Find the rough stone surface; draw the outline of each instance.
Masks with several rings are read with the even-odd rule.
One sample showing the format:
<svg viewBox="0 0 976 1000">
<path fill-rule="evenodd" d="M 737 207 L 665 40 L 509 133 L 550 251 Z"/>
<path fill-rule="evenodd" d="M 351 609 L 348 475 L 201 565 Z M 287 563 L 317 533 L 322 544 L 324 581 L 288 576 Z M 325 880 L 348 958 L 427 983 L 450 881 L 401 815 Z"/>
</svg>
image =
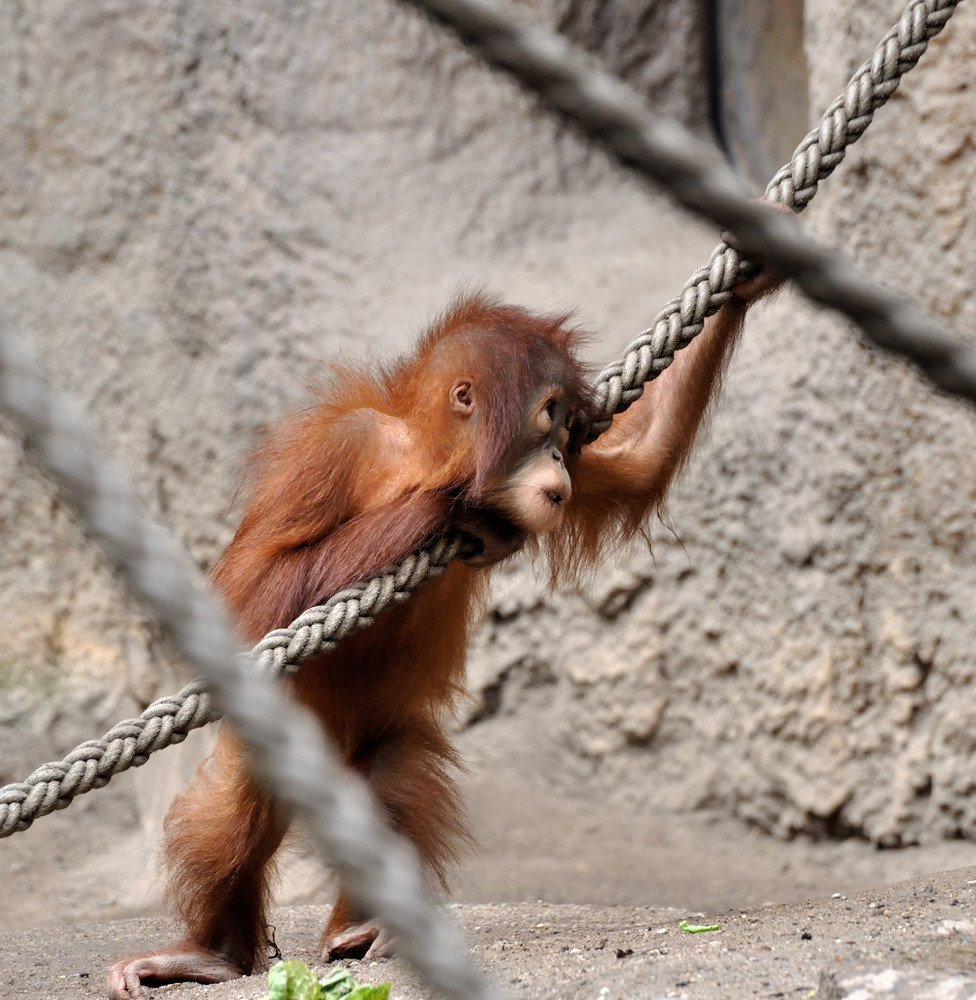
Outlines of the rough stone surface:
<svg viewBox="0 0 976 1000">
<path fill-rule="evenodd" d="M 449 910 L 466 934 L 474 962 L 497 987 L 499 997 L 518 998 L 685 1000 L 742 1000 L 798 997 L 807 1000 L 971 1000 L 973 995 L 974 873 L 971 868 L 859 893 L 836 893 L 832 897 L 779 906 L 691 912 L 687 908 L 557 905 L 542 901 L 508 905 L 454 905 Z M 103 995 L 104 969 L 117 954 L 142 948 L 146 940 L 173 934 L 175 927 L 155 918 L 66 926 L 47 936 L 42 931 L 0 927 L 0 977 L 5 997 L 81 1000 Z M 327 907 L 305 906 L 274 912 L 276 939 L 289 958 L 302 960 L 324 974 L 318 951 L 319 929 L 327 918 Z M 436 996 L 400 958 L 346 963 L 357 982 L 391 982 L 390 1000 L 432 1000 Z M 259 1000 L 267 996 L 268 980 L 264 973 L 219 984 L 179 984 L 151 992 L 168 1000 Z M 681 924 L 716 928 L 690 934 Z"/>
<path fill-rule="evenodd" d="M 714 37 L 717 99 L 721 113 L 721 138 L 740 170 L 760 192 L 789 156 L 806 127 L 809 110 L 807 87 L 809 73 L 804 52 L 803 0 L 716 0 L 714 5 L 715 33 Z"/>
<path fill-rule="evenodd" d="M 128 469 L 148 510 L 175 527 L 204 571 L 230 535 L 242 459 L 262 426 L 306 399 L 302 383 L 322 356 L 399 349 L 459 284 L 484 283 L 533 308 L 580 306 L 596 362 L 611 359 L 705 256 L 714 238 L 613 166 L 407 8 L 382 3 L 197 5 L 117 0 L 93 6 L 46 0 L 0 6 L 0 283 L 6 320 L 37 342 L 55 383 L 75 398 L 108 450 Z M 640 808 L 725 811 L 782 836 L 855 834 L 887 846 L 976 835 L 971 708 L 976 683 L 968 609 L 976 592 L 971 525 L 976 506 L 976 425 L 971 408 L 937 397 L 904 366 L 864 349 L 843 323 L 786 295 L 755 316 L 711 431 L 647 549 L 615 554 L 581 593 L 548 597 L 544 586 L 518 567 L 501 574 L 471 657 L 475 694 L 466 719 L 504 715 L 536 737 L 525 765 L 545 761 L 555 783 L 581 785 Z M 55 488 L 25 464 L 14 433 L 0 442 L 3 607 L 4 779 L 19 778 L 37 762 L 23 747 L 54 756 L 176 684 L 158 638 L 66 511 Z M 965 337 L 973 330 L 972 111 L 976 18 L 966 6 L 808 213 L 812 228 Z M 608 54 L 658 105 L 701 129 L 705 119 L 704 30 L 690 5 L 537 4 L 533 11 Z M 806 41 L 814 114 L 830 100 L 894 18 L 890 3 L 807 0 Z"/>
<path fill-rule="evenodd" d="M 474 658 L 492 712 L 523 713 L 562 749 L 557 773 L 568 781 L 587 780 L 641 805 L 683 810 L 717 806 L 778 835 L 862 836 L 885 846 L 973 835 L 973 640 L 966 610 L 976 587 L 971 526 L 976 502 L 976 424 L 971 407 L 939 397 L 900 363 L 867 350 L 843 323 L 786 295 L 754 317 L 710 435 L 670 504 L 670 522 L 655 529 L 653 550 L 614 560 L 583 595 L 547 602 L 502 584 Z M 972 337 L 975 305 L 968 291 L 976 241 L 969 198 L 973 181 L 972 92 L 976 62 L 976 17 L 965 7 L 823 190 L 807 216 L 819 238 L 837 244 L 879 280 L 904 292 L 958 336 Z M 898 15 L 888 3 L 849 4 L 822 1 L 805 5 L 812 102 L 818 115 Z"/>
<path fill-rule="evenodd" d="M 305 383 L 324 357 L 401 349 L 458 288 L 485 284 L 542 310 L 588 303 L 586 320 L 617 328 L 622 343 L 685 269 L 671 260 L 653 277 L 660 254 L 638 248 L 649 232 L 672 228 L 688 262 L 706 245 L 698 226 L 690 226 L 536 107 L 508 81 L 491 73 L 406 5 L 299 3 L 275 11 L 258 1 L 229 6 L 115 0 L 93 8 L 45 0 L 4 4 L 0 14 L 0 125 L 8 139 L 0 153 L 0 268 L 3 316 L 18 333 L 35 341 L 56 385 L 74 397 L 108 452 L 128 470 L 147 509 L 176 529 L 204 571 L 228 539 L 238 512 L 232 505 L 244 459 L 263 425 L 306 402 Z M 3 720 L 37 730 L 38 738 L 22 753 L 23 730 L 1 737 L 4 781 L 22 777 L 43 756 L 52 758 L 175 686 L 157 637 L 63 508 L 58 491 L 25 463 L 14 432 L 0 441 L 0 518 L 6 542 L 0 555 L 2 653 Z M 702 126 L 701 72 L 684 76 L 683 65 L 702 68 L 703 32 L 692 5 L 680 4 L 663 16 L 618 4 L 596 8 L 539 3 L 533 12 L 611 49 L 613 61 L 668 111 Z M 664 49 L 657 34 L 666 29 L 687 40 Z"/>
</svg>

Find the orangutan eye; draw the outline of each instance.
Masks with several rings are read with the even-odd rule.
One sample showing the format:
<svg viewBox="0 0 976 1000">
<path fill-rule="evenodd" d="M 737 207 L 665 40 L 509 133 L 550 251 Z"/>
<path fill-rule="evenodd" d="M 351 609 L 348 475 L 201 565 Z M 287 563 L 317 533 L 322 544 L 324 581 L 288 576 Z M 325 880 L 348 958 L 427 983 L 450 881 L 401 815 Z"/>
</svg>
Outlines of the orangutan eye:
<svg viewBox="0 0 976 1000">
<path fill-rule="evenodd" d="M 556 410 L 557 406 L 557 401 L 553 399 L 546 404 L 545 409 L 546 413 L 550 419 L 550 421 L 554 420 Z"/>
<path fill-rule="evenodd" d="M 566 415 L 564 422 L 564 426 L 567 430 L 571 430 L 573 423 L 575 415 L 573 411 L 569 411 Z"/>
</svg>

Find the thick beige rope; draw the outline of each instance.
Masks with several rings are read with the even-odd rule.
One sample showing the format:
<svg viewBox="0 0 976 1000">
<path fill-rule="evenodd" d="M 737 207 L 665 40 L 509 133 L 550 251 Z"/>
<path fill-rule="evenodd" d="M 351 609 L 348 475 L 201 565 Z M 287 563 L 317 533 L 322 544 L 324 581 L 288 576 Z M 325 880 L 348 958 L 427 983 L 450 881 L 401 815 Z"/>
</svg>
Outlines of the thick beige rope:
<svg viewBox="0 0 976 1000">
<path fill-rule="evenodd" d="M 741 182 L 714 146 L 697 139 L 677 124 L 654 115 L 639 96 L 558 35 L 512 17 L 487 0 L 409 0 L 447 24 L 488 61 L 505 70 L 628 167 L 666 187 L 678 201 L 732 233 L 745 256 L 771 266 L 797 284 L 811 299 L 846 313 L 877 346 L 908 356 L 938 387 L 976 401 L 976 348 L 945 336 L 932 320 L 897 296 L 866 280 L 850 262 L 814 244 L 787 215 L 768 211 L 749 199 Z M 882 38 L 871 59 L 862 66 L 768 187 L 766 197 L 800 211 L 815 194 L 818 182 L 832 172 L 900 82 L 952 16 L 959 0 L 911 0 L 897 24 Z M 602 370 L 597 381 L 597 401 L 603 416 L 592 425 L 591 440 L 610 427 L 611 419 L 642 395 L 644 385 L 671 364 L 675 353 L 701 331 L 705 318 L 718 310 L 746 271 L 729 245 L 720 243 L 706 267 L 693 274 L 682 292 L 628 348 L 624 358 Z"/>
<path fill-rule="evenodd" d="M 23 781 L 0 787 L 0 838 L 28 828 L 37 818 L 66 807 L 80 794 L 105 785 L 113 775 L 145 763 L 153 752 L 183 741 L 190 732 L 219 718 L 203 678 L 196 678 L 174 695 L 157 699 L 135 719 L 127 719 L 113 726 L 101 739 L 83 742 L 60 761 L 43 764 Z M 439 541 L 426 550 L 414 554 L 382 576 L 335 594 L 327 603 L 306 611 L 287 628 L 272 631 L 243 656 L 250 668 L 276 678 L 296 672 L 307 659 L 330 651 L 345 634 L 369 627 L 380 610 L 407 599 L 416 586 L 441 574 L 460 551 L 461 539 Z"/>
</svg>

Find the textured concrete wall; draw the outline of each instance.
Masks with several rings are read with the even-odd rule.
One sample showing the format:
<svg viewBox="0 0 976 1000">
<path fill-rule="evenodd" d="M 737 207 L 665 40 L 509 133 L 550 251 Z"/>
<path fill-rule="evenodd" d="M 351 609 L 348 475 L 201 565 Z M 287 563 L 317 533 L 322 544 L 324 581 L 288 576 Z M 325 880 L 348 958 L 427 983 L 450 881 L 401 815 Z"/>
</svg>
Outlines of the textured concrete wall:
<svg viewBox="0 0 976 1000">
<path fill-rule="evenodd" d="M 384 3 L 205 6 L 120 0 L 91 7 L 45 0 L 0 6 L 0 121 L 0 307 L 17 328 L 37 339 L 55 381 L 74 396 L 110 451 L 127 465 L 148 508 L 175 526 L 204 570 L 229 536 L 236 514 L 230 503 L 243 457 L 259 427 L 304 401 L 303 380 L 320 356 L 401 347 L 459 283 L 483 282 L 534 308 L 572 306 L 598 331 L 592 357 L 607 361 L 705 257 L 714 237 L 621 173 L 409 10 Z M 471 659 L 478 697 L 467 717 L 512 716 L 525 731 L 526 764 L 648 806 L 729 810 L 778 834 L 855 832 L 885 843 L 976 834 L 972 759 L 974 541 L 976 422 L 969 407 L 937 397 L 908 370 L 865 349 L 844 324 L 787 295 L 755 317 L 707 441 L 672 500 L 670 525 L 654 529 L 654 549 L 613 558 L 583 593 L 550 600 L 525 571 L 502 573 Z M 7 720 L 34 726 L 55 751 L 173 683 L 150 624 L 132 608 L 51 487 L 27 467 L 12 436 L 0 446 L 4 658 Z M 971 182 L 976 16 L 967 7 L 817 199 L 809 224 L 964 336 L 973 336 Z M 607 55 L 661 107 L 701 128 L 705 120 L 704 31 L 697 4 L 550 4 L 527 6 Z M 898 13 L 892 3 L 806 0 L 806 49 L 814 114 L 832 98 Z M 50 708 L 40 715 L 24 707 L 41 694 Z M 20 776 L 13 749 L 3 764 Z"/>
<path fill-rule="evenodd" d="M 826 537 L 825 556 L 844 554 L 848 604 L 859 626 L 851 647 L 851 667 L 840 676 L 851 693 L 837 729 L 845 733 L 846 755 L 839 781 L 852 791 L 843 816 L 878 839 L 972 835 L 976 829 L 973 769 L 976 647 L 970 610 L 976 592 L 973 529 L 976 506 L 976 421 L 971 407 L 936 397 L 903 367 L 866 354 L 848 342 L 835 345 L 831 330 L 818 355 L 835 371 L 832 428 L 847 428 L 845 447 L 827 437 L 825 477 L 843 503 Z M 963 8 L 877 124 L 878 132 L 858 146 L 814 218 L 818 232 L 843 247 L 884 283 L 904 293 L 960 338 L 976 339 L 976 309 L 972 289 L 976 228 L 970 199 L 974 192 L 973 89 L 976 84 L 976 16 Z M 807 4 L 812 100 L 821 105 L 851 62 L 840 55 L 842 43 L 865 51 L 897 5 L 873 3 L 852 8 L 836 1 Z"/>
<path fill-rule="evenodd" d="M 806 126 L 809 109 L 807 88 L 809 75 L 804 52 L 804 0 L 714 0 L 715 100 L 720 116 L 722 141 L 742 172 L 760 192 L 768 180 L 790 156 Z"/>
<path fill-rule="evenodd" d="M 671 527 L 658 529 L 653 550 L 616 563 L 585 595 L 544 607 L 512 592 L 483 636 L 476 663 L 494 678 L 487 709 L 505 714 L 524 699 L 566 753 L 555 755 L 556 773 L 593 782 L 643 804 L 683 809 L 718 807 L 782 835 L 861 835 L 885 844 L 976 834 L 973 769 L 976 647 L 969 609 L 976 593 L 972 523 L 976 507 L 976 418 L 971 407 L 939 397 L 901 364 L 865 349 L 847 325 L 786 295 L 754 317 L 712 433 L 671 504 Z M 976 238 L 972 209 L 976 16 L 964 8 L 818 198 L 807 217 L 814 232 L 856 258 L 875 278 L 903 292 L 961 337 L 974 338 L 976 311 L 970 291 Z M 900 12 L 893 4 L 807 0 L 806 45 L 814 117 L 832 100 Z M 528 652 L 508 622 L 510 618 L 534 623 L 536 643 Z"/>
<path fill-rule="evenodd" d="M 708 242 L 699 228 L 644 191 L 411 9 L 391 2 L 198 4 L 117 0 L 88 5 L 56 0 L 11 1 L 0 6 L 0 308 L 14 328 L 36 341 L 55 384 L 72 395 L 108 451 L 126 466 L 147 509 L 175 527 L 204 571 L 229 537 L 238 512 L 231 506 L 244 458 L 261 426 L 307 401 L 304 384 L 322 357 L 402 348 L 459 286 L 485 284 L 538 309 L 583 305 L 585 320 L 626 342 Z M 106 726 L 176 684 L 150 621 L 139 614 L 65 509 L 56 489 L 30 468 L 13 433 L 0 439 L 0 566 L 4 737 L 0 737 L 0 780 L 12 778 Z M 701 87 L 705 34 L 694 4 L 539 4 L 526 10 L 599 46 L 664 109 L 701 128 L 708 106 Z M 23 727 L 31 727 L 37 742 L 22 748 Z"/>
</svg>

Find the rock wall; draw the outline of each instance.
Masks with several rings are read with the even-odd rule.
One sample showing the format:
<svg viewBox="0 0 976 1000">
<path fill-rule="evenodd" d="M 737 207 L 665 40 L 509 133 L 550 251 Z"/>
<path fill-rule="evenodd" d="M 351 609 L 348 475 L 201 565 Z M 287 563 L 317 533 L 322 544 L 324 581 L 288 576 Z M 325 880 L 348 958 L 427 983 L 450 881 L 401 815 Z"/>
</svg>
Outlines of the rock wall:
<svg viewBox="0 0 976 1000">
<path fill-rule="evenodd" d="M 707 255 L 715 235 L 612 165 L 410 9 L 385 2 L 206 5 L 115 0 L 91 8 L 58 0 L 0 7 L 0 125 L 0 310 L 16 330 L 36 341 L 56 384 L 72 395 L 110 453 L 126 466 L 146 507 L 178 531 L 203 572 L 229 537 L 237 512 L 232 502 L 244 456 L 262 426 L 305 401 L 304 380 L 331 353 L 368 355 L 401 348 L 459 285 L 485 284 L 535 309 L 579 305 L 597 363 L 611 359 Z M 727 810 L 780 835 L 856 833 L 887 844 L 976 834 L 970 790 L 974 648 L 965 611 L 976 589 L 973 548 L 975 422 L 970 407 L 938 397 L 903 365 L 865 349 L 844 323 L 787 295 L 755 317 L 706 442 L 646 548 L 615 556 L 581 593 L 548 597 L 541 583 L 517 566 L 501 574 L 471 657 L 476 696 L 464 717 L 487 734 L 491 716 L 509 716 L 525 729 L 526 764 L 647 807 Z M 46 480 L 27 465 L 12 432 L 0 442 L 0 499 L 4 709 L 4 779 L 20 777 L 40 741 L 51 757 L 178 683 L 164 648 Z M 976 17 L 965 7 L 809 211 L 811 228 L 968 337 L 974 308 L 965 293 L 975 237 L 966 202 L 973 166 L 971 94 Z M 706 28 L 697 3 L 539 3 L 522 6 L 606 57 L 660 108 L 701 130 L 707 125 Z M 898 14 L 890 3 L 806 0 L 804 32 L 814 118 Z"/>
<path fill-rule="evenodd" d="M 583 781 L 646 807 L 684 810 L 718 808 L 780 835 L 861 836 L 886 845 L 975 835 L 973 780 L 974 642 L 967 608 L 976 590 L 972 530 L 976 489 L 976 418 L 970 406 L 940 397 L 901 363 L 865 348 L 849 325 L 787 294 L 755 315 L 710 435 L 670 504 L 670 519 L 655 531 L 653 554 L 639 550 L 595 578 L 587 593 L 546 604 L 517 585 L 501 593 L 474 660 L 489 680 L 482 715 L 527 712 L 527 740 L 544 729 L 551 771 L 571 785 Z M 904 293 L 958 336 L 973 338 L 974 301 L 967 295 L 976 236 L 969 204 L 974 164 L 972 97 L 976 18 L 963 9 L 821 193 L 806 217 L 814 234 L 849 254 L 876 279 Z M 845 4 L 816 0 L 804 8 L 812 124 L 900 13 L 892 3 Z"/>
<path fill-rule="evenodd" d="M 245 456 L 264 425 L 308 401 L 304 383 L 331 354 L 370 355 L 402 349 L 460 287 L 487 286 L 540 310 L 585 305 L 584 320 L 625 342 L 708 244 L 704 232 L 622 173 L 410 7 L 381 0 L 360 4 L 291 3 L 273 10 L 258 0 L 229 5 L 113 0 L 92 7 L 56 0 L 0 6 L 0 285 L 0 315 L 21 335 L 35 342 L 56 386 L 71 396 L 109 453 L 126 468 L 147 510 L 177 530 L 203 572 L 228 540 L 239 512 L 233 502 Z M 179 683 L 158 636 L 71 517 L 55 487 L 31 468 L 12 429 L 0 441 L 0 561 L 3 711 L 0 780 L 14 780 Z M 703 80 L 704 30 L 694 4 L 538 4 L 526 10 L 599 48 L 664 110 L 700 129 L 707 115 Z M 670 231 L 670 246 L 657 248 L 654 234 Z"/>
</svg>

